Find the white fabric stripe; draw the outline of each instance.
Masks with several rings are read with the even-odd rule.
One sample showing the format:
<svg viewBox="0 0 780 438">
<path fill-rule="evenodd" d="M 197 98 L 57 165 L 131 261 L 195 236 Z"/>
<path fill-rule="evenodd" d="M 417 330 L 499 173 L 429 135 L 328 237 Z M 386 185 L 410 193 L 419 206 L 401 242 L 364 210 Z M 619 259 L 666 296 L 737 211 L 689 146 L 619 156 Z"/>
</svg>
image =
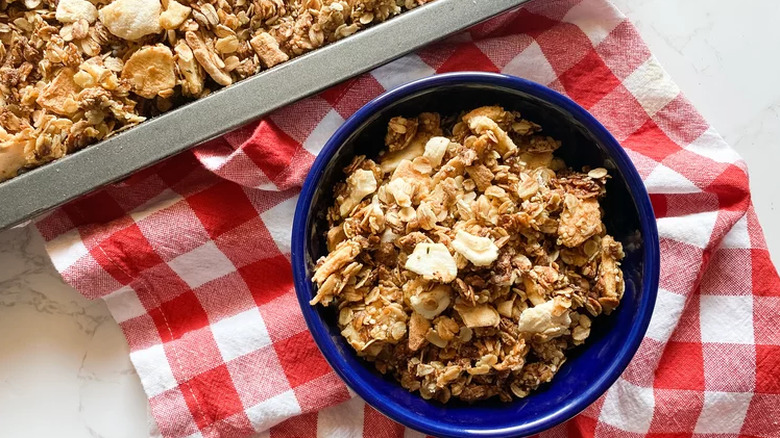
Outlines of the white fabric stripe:
<svg viewBox="0 0 780 438">
<path fill-rule="evenodd" d="M 81 258 L 89 252 L 84 244 L 77 229 L 73 229 L 65 233 L 46 243 L 46 247 L 48 254 L 51 259 L 54 266 L 58 272 L 62 272 L 66 270 Z"/>
<path fill-rule="evenodd" d="M 298 199 L 297 195 L 280 203 L 259 215 L 274 241 L 282 254 L 288 254 L 291 250 L 292 218 L 295 211 Z"/>
<path fill-rule="evenodd" d="M 107 305 L 109 310 L 117 323 L 121 323 L 136 317 L 141 316 L 147 313 L 145 308 L 139 299 L 136 292 L 130 286 L 126 286 L 107 295 L 103 298 Z"/>
<path fill-rule="evenodd" d="M 609 389 L 599 417 L 599 421 L 609 424 L 625 431 L 643 434 L 648 432 L 652 420 L 654 409 L 654 399 L 653 388 L 647 388 L 634 385 L 619 377 L 617 382 Z"/>
<path fill-rule="evenodd" d="M 650 117 L 654 115 L 663 108 L 680 94 L 680 90 L 676 84 L 672 81 L 667 73 L 658 62 L 655 57 L 651 56 L 647 61 L 641 65 L 634 71 L 623 81 L 623 85 L 631 92 Z"/>
<path fill-rule="evenodd" d="M 136 369 L 146 393 L 151 398 L 177 386 L 177 382 L 173 374 L 162 344 L 158 344 L 146 349 L 133 352 L 130 355 L 131 360 Z"/>
<path fill-rule="evenodd" d="M 364 407 L 365 403 L 361 398 L 354 398 L 353 399 L 332 407 L 320 411 L 318 415 L 317 432 L 317 438 L 363 438 Z"/>
<path fill-rule="evenodd" d="M 169 189 L 166 189 L 161 193 L 134 210 L 129 215 L 137 222 L 138 222 L 151 215 L 157 212 L 165 209 L 175 204 L 183 199 L 181 196 Z"/>
<path fill-rule="evenodd" d="M 749 393 L 730 393 L 724 392 L 704 391 L 704 403 L 702 411 L 695 426 L 694 433 L 701 434 L 736 434 L 740 433 L 744 420 L 752 398 L 753 394 Z"/>
<path fill-rule="evenodd" d="M 263 431 L 293 416 L 301 414 L 301 410 L 296 397 L 291 389 L 279 395 L 275 396 L 245 410 L 252 426 L 257 431 Z"/>
<path fill-rule="evenodd" d="M 704 248 L 709 244 L 717 217 L 718 212 L 715 211 L 711 212 L 706 212 L 683 216 L 661 218 L 657 220 L 657 224 L 660 237 L 674 240 L 690 244 L 700 248 Z"/>
<path fill-rule="evenodd" d="M 168 263 L 171 269 L 175 272 L 187 283 L 190 288 L 196 288 L 210 281 L 237 270 L 230 260 L 219 250 L 214 242 L 210 240 L 205 244 L 175 258 Z"/>
<path fill-rule="evenodd" d="M 666 342 L 670 337 L 679 322 L 680 317 L 684 309 L 686 297 L 682 295 L 676 294 L 663 288 L 659 288 L 655 306 L 647 332 L 646 336 L 657 341 Z"/>
</svg>

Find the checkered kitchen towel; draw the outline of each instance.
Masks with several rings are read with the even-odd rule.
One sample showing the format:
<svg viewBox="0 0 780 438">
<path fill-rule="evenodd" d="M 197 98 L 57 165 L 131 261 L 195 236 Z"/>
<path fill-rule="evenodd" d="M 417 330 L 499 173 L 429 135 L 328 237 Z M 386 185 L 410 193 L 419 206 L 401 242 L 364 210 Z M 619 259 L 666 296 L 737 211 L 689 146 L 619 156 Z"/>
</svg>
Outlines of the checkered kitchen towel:
<svg viewBox="0 0 780 438">
<path fill-rule="evenodd" d="M 780 286 L 751 203 L 745 164 L 699 115 L 657 63 L 626 18 L 604 0 L 541 0 L 283 109 L 263 119 L 59 209 L 36 222 L 53 261 L 65 280 L 89 298 L 103 298 L 124 332 L 161 434 L 165 437 L 245 437 L 257 432 L 274 437 L 415 436 L 351 396 L 318 352 L 304 324 L 293 290 L 290 263 L 290 232 L 297 191 L 315 155 L 338 126 L 360 106 L 387 89 L 416 78 L 456 70 L 496 71 L 532 79 L 568 94 L 601 120 L 627 149 L 651 193 L 661 235 L 662 265 L 658 301 L 647 336 L 627 370 L 607 393 L 578 417 L 543 436 L 780 436 Z"/>
</svg>

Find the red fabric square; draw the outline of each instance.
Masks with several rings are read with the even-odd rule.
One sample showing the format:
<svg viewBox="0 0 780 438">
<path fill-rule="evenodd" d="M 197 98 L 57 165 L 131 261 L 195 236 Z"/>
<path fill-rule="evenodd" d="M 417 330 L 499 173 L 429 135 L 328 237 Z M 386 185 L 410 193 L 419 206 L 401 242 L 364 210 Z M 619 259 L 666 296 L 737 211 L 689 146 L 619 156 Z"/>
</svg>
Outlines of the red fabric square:
<svg viewBox="0 0 780 438">
<path fill-rule="evenodd" d="M 198 375 L 182 384 L 182 392 L 193 417 L 201 429 L 218 421 L 232 416 L 243 411 L 243 406 L 236 391 L 229 373 L 225 365 L 223 365 Z M 214 388 L 220 388 L 216 392 Z"/>
<path fill-rule="evenodd" d="M 529 12 L 527 8 L 523 8 L 511 14 L 510 21 L 506 23 L 501 27 L 490 32 L 490 36 L 494 38 L 509 35 L 518 35 L 518 29 L 522 29 L 523 33 L 520 35 L 527 35 L 533 38 L 537 37 L 542 33 L 559 24 L 561 21 L 551 19 L 545 16 Z M 476 37 L 476 34 L 472 33 Z"/>
<path fill-rule="evenodd" d="M 616 427 L 609 424 L 605 422 L 598 422 L 596 428 L 595 436 L 601 438 L 611 437 L 630 438 L 644 438 L 647 436 L 643 433 L 629 432 Z"/>
<path fill-rule="evenodd" d="M 644 438 L 691 438 L 694 436 L 693 432 L 683 432 L 679 433 L 648 433 Z M 719 435 L 718 438 L 728 438 L 728 435 Z M 697 434 L 697 437 L 705 438 L 705 435 Z"/>
<path fill-rule="evenodd" d="M 270 438 L 316 438 L 317 434 L 317 412 L 312 412 L 293 417 L 275 426 L 270 429 Z"/>
<path fill-rule="evenodd" d="M 106 271 L 110 273 L 119 283 L 126 284 L 138 277 L 141 272 L 163 262 L 141 232 L 137 225 L 132 225 L 113 234 L 108 238 L 102 241 L 97 247 L 92 249 L 90 253 Z"/>
<path fill-rule="evenodd" d="M 211 431 L 214 437 L 246 437 L 250 436 L 255 432 L 245 412 L 242 410 L 236 414 L 213 423 Z M 210 436 L 210 434 L 206 434 L 203 436 Z"/>
<path fill-rule="evenodd" d="M 703 254 L 702 249 L 692 245 L 671 239 L 661 238 L 660 244 L 662 267 L 660 275 L 659 285 L 663 288 L 684 296 L 690 295 L 698 279 L 700 266 L 692 262 L 702 260 Z M 671 268 L 678 260 L 687 260 L 691 264 L 682 269 L 675 269 Z M 665 268 L 665 263 L 669 263 L 669 268 Z"/>
<path fill-rule="evenodd" d="M 274 343 L 274 347 L 287 377 L 291 387 L 294 388 L 323 375 L 331 371 L 331 369 L 317 348 L 309 332 L 303 332 L 288 338 Z"/>
<path fill-rule="evenodd" d="M 263 222 L 259 217 L 255 217 L 244 223 L 224 233 L 214 240 L 215 244 L 230 261 L 239 269 L 253 263 L 269 257 L 273 257 L 279 254 L 278 248 Z"/>
<path fill-rule="evenodd" d="M 212 238 L 216 238 L 220 235 L 253 218 L 257 215 L 242 188 L 234 183 L 223 181 L 187 198 L 188 202 L 201 222 Z"/>
<path fill-rule="evenodd" d="M 564 0 L 566 1 L 546 2 L 536 2 L 532 1 L 523 5 L 523 9 L 527 9 L 529 12 L 558 21 L 563 20 L 569 11 L 578 4 L 578 0 Z"/>
<path fill-rule="evenodd" d="M 749 186 L 747 173 L 742 169 L 730 163 L 705 189 L 706 192 L 717 194 L 721 209 L 743 212 L 747 210 L 750 200 Z"/>
<path fill-rule="evenodd" d="M 99 191 L 78 199 L 67 204 L 62 207 L 63 211 L 67 213 L 71 220 L 74 226 L 78 227 L 87 224 L 100 224 L 109 222 L 125 215 L 125 212 L 114 198 L 104 191 Z"/>
<path fill-rule="evenodd" d="M 622 141 L 627 138 L 645 124 L 648 119 L 647 113 L 637 100 L 635 96 L 624 86 L 620 84 L 613 89 L 609 94 L 589 108 L 590 112 L 615 136 L 617 140 Z"/>
<path fill-rule="evenodd" d="M 261 121 L 250 140 L 243 144 L 242 148 L 244 152 L 263 172 L 267 176 L 273 181 L 286 170 L 295 151 L 302 146 L 295 140 L 269 120 L 267 119 Z"/>
<path fill-rule="evenodd" d="M 595 49 L 608 65 L 614 74 L 622 81 L 626 78 L 651 57 L 649 49 L 644 44 L 632 44 L 633 41 L 637 41 L 641 39 L 635 27 L 627 20 L 614 28 L 607 37 Z M 630 45 L 630 49 L 627 49 L 626 45 Z"/>
<path fill-rule="evenodd" d="M 499 37 L 475 41 L 475 44 L 483 54 L 491 60 L 491 64 L 495 66 L 498 70 L 503 70 L 509 62 L 521 53 L 535 41 L 527 35 L 509 35 L 504 37 Z"/>
<path fill-rule="evenodd" d="M 162 341 L 160 337 L 153 318 L 149 314 L 145 314 L 125 321 L 119 324 L 128 343 L 130 351 L 136 351 L 148 348 L 161 343 Z"/>
<path fill-rule="evenodd" d="M 756 345 L 756 392 L 765 393 L 780 394 L 780 346 L 776 345 Z"/>
<path fill-rule="evenodd" d="M 182 382 L 188 380 L 197 375 L 217 367 L 224 362 L 210 328 L 206 327 L 185 334 L 181 338 L 162 344 L 171 367 L 173 374 L 177 381 Z"/>
<path fill-rule="evenodd" d="M 35 225 L 46 243 L 47 242 L 75 228 L 68 214 L 62 209 L 57 209 L 55 210 L 36 222 Z"/>
<path fill-rule="evenodd" d="M 195 421 L 193 421 L 193 416 L 180 388 L 173 388 L 149 399 L 151 412 L 155 418 L 157 425 L 162 436 L 167 437 L 186 437 L 199 431 Z"/>
<path fill-rule="evenodd" d="M 205 175 L 209 175 L 208 171 L 204 171 L 203 166 L 195 158 L 193 154 L 189 153 L 181 153 L 170 158 L 152 167 L 169 188 L 170 187 L 179 193 L 182 192 L 176 188 L 183 188 L 195 178 Z M 216 179 L 208 178 L 213 181 Z"/>
<path fill-rule="evenodd" d="M 157 196 L 167 189 L 167 185 L 155 172 L 153 168 L 148 168 L 134 174 L 125 180 L 106 186 L 103 190 L 115 200 L 123 210 L 129 212 L 141 206 Z"/>
<path fill-rule="evenodd" d="M 683 149 L 671 140 L 657 125 L 652 119 L 648 119 L 643 125 L 621 143 L 623 147 L 636 151 L 659 162 L 671 154 Z"/>
<path fill-rule="evenodd" d="M 595 50 L 590 50 L 588 54 L 577 63 L 561 75 L 559 79 L 566 90 L 567 94 L 585 108 L 589 108 L 612 92 L 620 83 Z"/>
<path fill-rule="evenodd" d="M 698 418 L 703 406 L 704 400 L 704 396 L 703 392 L 686 390 L 672 389 L 654 389 L 655 407 L 649 432 L 655 434 L 678 433 L 689 433 L 695 429 Z M 685 415 L 680 415 L 681 412 L 685 412 Z"/>
<path fill-rule="evenodd" d="M 238 273 L 234 272 L 211 281 L 197 288 L 193 291 L 208 317 L 209 321 L 213 324 L 223 319 L 240 313 L 251 308 L 255 308 L 255 302 L 246 284 L 242 278 Z"/>
<path fill-rule="evenodd" d="M 295 293 L 291 290 L 278 298 L 258 307 L 265 323 L 270 337 L 274 342 L 280 340 L 285 339 L 307 330 L 306 324 L 300 309 Z"/>
<path fill-rule="evenodd" d="M 568 23 L 557 23 L 554 27 L 536 36 L 536 40 L 545 56 L 555 72 L 559 75 L 563 74 L 587 56 L 593 49 L 592 43 L 585 33 L 576 25 Z M 545 26 L 542 22 L 541 26 Z"/>
<path fill-rule="evenodd" d="M 374 409 L 367 404 L 364 404 L 364 423 L 363 436 L 369 436 L 377 438 L 395 438 L 404 435 L 404 427 L 401 425 L 386 417 Z"/>
<path fill-rule="evenodd" d="M 741 431 L 742 434 L 771 438 L 776 438 L 780 437 L 780 427 L 778 423 L 778 418 L 780 418 L 780 395 L 772 394 L 762 394 L 758 393 L 753 395 Z"/>
<path fill-rule="evenodd" d="M 654 387 L 661 389 L 675 389 L 704 390 L 704 361 L 701 344 L 697 343 L 669 341 L 664 351 L 655 373 Z"/>
<path fill-rule="evenodd" d="M 663 218 L 668 216 L 668 200 L 670 196 L 666 194 L 649 194 L 652 205 L 655 217 L 658 218 Z"/>
<path fill-rule="evenodd" d="M 346 386 L 334 372 L 330 372 L 297 386 L 294 390 L 295 395 L 300 407 L 303 412 L 316 411 L 349 400 L 350 396 Z"/>
<path fill-rule="evenodd" d="M 277 127 L 297 142 L 302 144 L 308 137 L 317 125 L 324 117 L 332 107 L 329 103 L 320 97 L 312 97 L 314 98 L 305 99 L 283 107 L 273 112 L 269 117 Z M 231 143 L 238 145 L 244 143 L 247 139 L 240 141 L 231 141 Z"/>
<path fill-rule="evenodd" d="M 704 364 L 705 386 L 708 391 L 739 392 L 745 393 L 754 391 L 756 386 L 756 345 L 710 343 L 704 343 L 702 347 L 704 358 Z"/>
<path fill-rule="evenodd" d="M 769 253 L 766 249 L 751 249 L 752 267 L 752 271 L 753 293 L 758 296 L 769 296 L 780 297 L 780 277 L 778 277 L 777 271 L 771 260 Z"/>
<path fill-rule="evenodd" d="M 169 301 L 191 290 L 187 284 L 165 263 L 162 263 L 145 271 L 143 279 L 135 281 L 131 285 L 136 292 L 141 303 L 148 309 L 159 307 L 160 303 Z"/>
<path fill-rule="evenodd" d="M 193 291 L 188 291 L 169 301 L 161 303 L 159 307 L 149 311 L 157 327 L 164 342 L 168 342 L 180 338 L 187 333 L 191 331 L 197 330 L 208 325 L 208 317 Z"/>
<path fill-rule="evenodd" d="M 137 222 L 137 225 L 156 253 L 165 261 L 169 261 L 176 257 L 202 245 L 210 239 L 208 234 L 186 201 L 182 200 L 160 210 Z M 173 234 L 176 238 L 172 239 Z"/>
<path fill-rule="evenodd" d="M 384 92 L 385 90 L 379 82 L 370 74 L 366 74 L 358 77 L 331 91 L 326 92 L 320 95 L 332 105 L 335 110 L 345 119 L 352 115 L 356 111 L 375 97 Z"/>
<path fill-rule="evenodd" d="M 755 343 L 758 344 L 780 346 L 780 307 L 780 297 L 772 297 L 754 296 L 753 308 L 754 320 L 753 319 Z"/>
<path fill-rule="evenodd" d="M 76 262 L 61 272 L 61 274 L 64 280 L 83 294 L 86 298 L 91 299 L 102 297 L 123 287 L 110 273 L 106 271 L 98 261 L 90 254 L 85 254 Z"/>
<path fill-rule="evenodd" d="M 669 217 L 682 216 L 704 212 L 710 212 L 718 210 L 718 201 L 717 196 L 711 193 L 701 192 L 696 193 L 686 193 L 667 195 L 667 214 Z"/>
<path fill-rule="evenodd" d="M 248 354 L 239 357 L 227 363 L 227 367 L 232 377 L 235 387 L 244 406 L 251 407 L 280 394 L 290 390 L 290 385 L 273 346 L 266 346 Z"/>
<path fill-rule="evenodd" d="M 683 311 L 677 325 L 670 338 L 671 341 L 701 343 L 700 311 L 701 307 L 700 298 L 695 297 L 687 300 Z M 694 295 L 698 293 L 697 290 Z"/>
<path fill-rule="evenodd" d="M 450 37 L 435 45 L 430 45 L 422 48 L 417 54 L 425 63 L 435 70 L 436 70 L 448 60 L 455 53 L 455 49 L 460 45 L 457 41 L 461 36 L 457 35 L 454 37 Z"/>
<path fill-rule="evenodd" d="M 280 255 L 259 261 L 243 267 L 239 269 L 239 272 L 246 282 L 258 306 L 269 302 L 282 295 L 291 291 L 293 287 L 292 282 L 292 272 L 290 263 L 286 257 Z"/>
<path fill-rule="evenodd" d="M 621 376 L 625 380 L 637 386 L 648 388 L 653 386 L 654 374 L 653 372 L 656 368 L 665 344 L 662 342 L 646 337 L 642 341 L 637 352 Z"/>
<path fill-rule="evenodd" d="M 738 249 L 720 248 L 714 252 L 709 260 L 709 265 L 705 274 L 702 278 L 700 288 L 702 295 L 752 295 L 752 286 L 751 277 L 745 273 L 750 270 L 751 264 L 750 249 Z M 739 266 L 739 270 L 734 268 Z"/>
<path fill-rule="evenodd" d="M 570 438 L 592 438 L 595 434 L 597 419 L 582 415 L 578 415 L 571 420 L 565 423 L 566 431 Z"/>
<path fill-rule="evenodd" d="M 653 119 L 660 128 L 676 143 L 684 147 L 700 137 L 710 126 L 690 102 L 681 94 L 653 115 Z"/>
<path fill-rule="evenodd" d="M 450 58 L 437 68 L 437 73 L 442 73 L 458 71 L 475 71 L 498 72 L 500 71 L 493 63 L 491 59 L 486 56 L 473 42 L 463 43 L 463 44 L 456 49 L 456 54 Z"/>
<path fill-rule="evenodd" d="M 233 150 L 240 148 L 244 143 L 250 140 L 255 130 L 259 124 L 259 120 L 258 122 L 250 123 L 236 129 L 227 133 L 220 138 Z M 289 106 L 293 106 L 297 104 L 292 104 Z M 305 101 L 299 101 L 300 103 Z"/>
</svg>

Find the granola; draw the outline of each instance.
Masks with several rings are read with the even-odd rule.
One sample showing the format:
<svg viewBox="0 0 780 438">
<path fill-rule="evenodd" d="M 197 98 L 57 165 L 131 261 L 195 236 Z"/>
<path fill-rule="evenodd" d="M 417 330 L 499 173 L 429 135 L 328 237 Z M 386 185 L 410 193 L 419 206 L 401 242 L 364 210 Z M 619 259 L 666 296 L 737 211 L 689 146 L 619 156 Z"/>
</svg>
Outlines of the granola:
<svg viewBox="0 0 780 438">
<path fill-rule="evenodd" d="M 423 113 L 413 118 L 395 117 L 389 121 L 384 151 L 376 161 L 358 155 L 345 170 L 347 178 L 335 187 L 335 202 L 327 214 L 330 228 L 326 235 L 329 253 L 317 262 L 313 278 L 318 290 L 310 304 L 337 307 L 340 332 L 361 357 L 373 362 L 380 372 L 392 374 L 408 391 L 418 391 L 423 398 L 446 402 L 453 397 L 469 402 L 496 397 L 504 401 L 524 397 L 552 378 L 566 360 L 566 352 L 589 338 L 592 319 L 615 310 L 623 296 L 622 245 L 606 232 L 599 200 L 604 196 L 608 172 L 603 168 L 573 170 L 553 154 L 562 143 L 541 133 L 542 127 L 496 105 L 444 119 L 436 113 Z"/>
<path fill-rule="evenodd" d="M 142 122 L 149 118 L 307 52 L 350 35 L 364 28 L 431 0 L 0 0 L 0 181 L 16 176 L 21 171 L 53 160 Z"/>
</svg>

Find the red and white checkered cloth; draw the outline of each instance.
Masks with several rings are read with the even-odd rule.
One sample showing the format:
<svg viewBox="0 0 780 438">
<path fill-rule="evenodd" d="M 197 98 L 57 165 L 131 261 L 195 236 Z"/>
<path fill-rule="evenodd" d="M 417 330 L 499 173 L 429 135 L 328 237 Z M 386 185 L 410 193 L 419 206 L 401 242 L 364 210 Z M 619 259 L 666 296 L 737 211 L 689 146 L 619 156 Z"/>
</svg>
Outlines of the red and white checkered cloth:
<svg viewBox="0 0 780 438">
<path fill-rule="evenodd" d="M 627 370 L 607 394 L 573 420 L 541 435 L 545 436 L 698 437 L 780 436 L 780 281 L 770 259 L 751 203 L 745 163 L 697 113 L 649 52 L 630 23 L 605 0 L 539 1 L 278 111 L 263 119 L 61 208 L 37 221 L 52 260 L 67 282 L 89 298 L 103 298 L 125 334 L 160 432 L 165 437 L 245 437 L 257 432 L 270 437 L 416 436 L 352 396 L 319 354 L 305 326 L 294 295 L 289 258 L 292 216 L 299 188 L 315 155 L 342 121 L 370 99 L 399 84 L 436 73 L 460 70 L 496 71 L 532 79 L 569 95 L 601 120 L 627 150 L 650 190 L 661 236 L 662 264 L 658 300 L 647 336 Z"/>
</svg>

